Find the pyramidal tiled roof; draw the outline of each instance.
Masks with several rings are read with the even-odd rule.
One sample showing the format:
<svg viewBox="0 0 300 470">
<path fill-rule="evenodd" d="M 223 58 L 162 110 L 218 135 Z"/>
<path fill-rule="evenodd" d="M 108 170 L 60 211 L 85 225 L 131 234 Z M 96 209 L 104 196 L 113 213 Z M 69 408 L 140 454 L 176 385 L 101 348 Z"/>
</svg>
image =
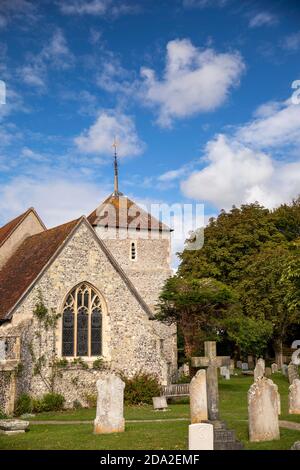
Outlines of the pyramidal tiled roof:
<svg viewBox="0 0 300 470">
<path fill-rule="evenodd" d="M 87 217 L 92 226 L 104 226 L 118 228 L 133 228 L 138 230 L 171 231 L 171 230 L 168 226 L 157 219 L 141 208 L 134 202 L 127 197 L 127 196 L 111 194 L 103 203 Z"/>
</svg>

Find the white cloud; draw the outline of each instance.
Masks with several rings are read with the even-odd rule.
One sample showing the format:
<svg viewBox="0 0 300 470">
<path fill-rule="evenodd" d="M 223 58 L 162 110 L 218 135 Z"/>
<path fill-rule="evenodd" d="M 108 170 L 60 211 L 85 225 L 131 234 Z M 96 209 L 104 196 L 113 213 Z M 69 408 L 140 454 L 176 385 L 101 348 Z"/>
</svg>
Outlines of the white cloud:
<svg viewBox="0 0 300 470">
<path fill-rule="evenodd" d="M 183 6 L 187 8 L 198 8 L 217 7 L 223 7 L 227 5 L 231 0 L 183 0 Z"/>
<path fill-rule="evenodd" d="M 15 20 L 22 21 L 22 26 L 24 26 L 24 21 L 29 22 L 36 22 L 39 18 L 38 10 L 38 6 L 29 0 L 0 0 L 0 28 L 5 28 L 10 22 Z"/>
<path fill-rule="evenodd" d="M 48 179 L 41 179 L 37 180 L 25 177 L 17 177 L 0 187 L 0 215 L 1 225 L 33 205 L 45 223 L 49 227 L 64 223 L 68 221 L 90 213 L 109 193 L 99 189 L 99 186 L 94 183 L 85 182 L 59 177 L 52 176 Z"/>
<path fill-rule="evenodd" d="M 265 104 L 258 109 L 252 122 L 240 127 L 231 135 L 219 135 L 207 144 L 202 161 L 205 168 L 191 174 L 186 180 L 181 183 L 181 189 L 186 196 L 211 203 L 217 207 L 227 209 L 233 204 L 248 203 L 258 201 L 268 207 L 272 207 L 297 197 L 300 192 L 300 161 L 299 157 L 300 141 L 300 106 L 291 104 L 289 100 L 283 103 L 275 102 Z M 279 153 L 281 159 L 273 157 Z"/>
<path fill-rule="evenodd" d="M 23 81 L 27 84 L 42 89 L 46 87 L 48 66 L 49 67 L 60 69 L 65 69 L 73 63 L 74 58 L 68 47 L 66 40 L 63 33 L 59 28 L 53 34 L 52 38 L 47 45 L 45 45 L 37 55 L 30 54 L 27 56 L 26 65 L 25 65 L 19 69 L 19 73 Z"/>
<path fill-rule="evenodd" d="M 299 51 L 300 47 L 300 31 L 297 32 L 292 34 L 291 34 L 285 37 L 281 42 L 281 47 L 289 52 L 295 52 Z"/>
<path fill-rule="evenodd" d="M 158 109 L 158 123 L 164 127 L 170 126 L 175 118 L 184 118 L 198 113 L 212 111 L 224 103 L 232 87 L 238 85 L 240 77 L 245 67 L 242 59 L 238 53 L 218 53 L 211 49 L 198 49 L 187 39 L 180 40 L 176 39 L 167 44 L 166 64 L 163 77 L 160 81 L 156 76 L 154 70 L 142 67 L 141 74 L 144 80 L 141 96 L 142 100 Z"/>
<path fill-rule="evenodd" d="M 137 6 L 120 1 L 112 0 L 61 0 L 57 2 L 60 9 L 63 14 L 72 15 L 84 15 L 103 16 L 107 15 L 111 17 L 115 17 L 124 14 L 128 14 L 136 12 L 138 8 Z"/>
<path fill-rule="evenodd" d="M 115 135 L 119 143 L 119 148 L 118 153 L 121 157 L 138 155 L 142 153 L 146 145 L 139 139 L 134 122 L 131 117 L 116 111 L 106 111 L 108 110 L 100 112 L 95 123 L 87 130 L 86 130 L 79 136 L 75 138 L 75 143 L 81 152 L 88 153 L 92 153 L 100 155 L 112 155 L 112 145 Z"/>
<path fill-rule="evenodd" d="M 263 26 L 270 26 L 274 25 L 278 23 L 278 19 L 275 15 L 271 13 L 266 11 L 262 11 L 254 15 L 249 21 L 249 27 L 251 28 L 255 28 Z"/>
</svg>

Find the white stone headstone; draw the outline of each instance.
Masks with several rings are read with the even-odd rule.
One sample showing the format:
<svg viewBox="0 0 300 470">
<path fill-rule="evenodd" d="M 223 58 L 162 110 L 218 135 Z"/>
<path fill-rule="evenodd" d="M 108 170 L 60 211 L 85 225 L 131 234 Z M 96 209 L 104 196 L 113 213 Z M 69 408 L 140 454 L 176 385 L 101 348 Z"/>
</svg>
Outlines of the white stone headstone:
<svg viewBox="0 0 300 470">
<path fill-rule="evenodd" d="M 254 381 L 258 379 L 259 377 L 263 377 L 265 373 L 265 361 L 262 359 L 258 359 L 258 360 L 255 367 L 254 372 Z"/>
<path fill-rule="evenodd" d="M 164 396 L 160 396 L 158 397 L 152 397 L 153 406 L 154 410 L 158 411 L 160 410 L 164 411 L 167 410 L 168 406 L 166 397 Z"/>
<path fill-rule="evenodd" d="M 201 422 L 208 419 L 207 389 L 206 380 L 206 372 L 204 369 L 200 369 L 192 379 L 190 383 L 189 394 L 190 392 L 190 408 L 191 422 L 192 424 Z"/>
<path fill-rule="evenodd" d="M 227 380 L 230 380 L 230 372 L 228 368 L 225 374 L 225 377 L 223 377 Z"/>
<path fill-rule="evenodd" d="M 250 369 L 249 368 L 248 363 L 242 363 L 242 370 L 246 371 Z"/>
<path fill-rule="evenodd" d="M 0 340 L 0 361 L 4 361 L 6 358 L 6 349 L 5 340 Z"/>
<path fill-rule="evenodd" d="M 259 377 L 250 388 L 248 392 L 249 438 L 251 442 L 255 442 L 276 440 L 280 438 L 278 415 L 279 413 L 279 402 L 278 387 L 269 379 L 265 377 Z"/>
<path fill-rule="evenodd" d="M 214 436 L 213 425 L 208 423 L 198 423 L 189 425 L 189 450 L 213 450 L 213 444 Z"/>
<path fill-rule="evenodd" d="M 291 386 L 290 384 L 289 391 L 289 414 L 300 414 L 300 380 L 295 378 Z"/>
<path fill-rule="evenodd" d="M 117 376 L 113 374 L 106 375 L 99 379 L 96 384 L 98 393 L 97 404 L 96 418 L 94 422 L 94 433 L 99 434 L 104 434 L 118 432 L 122 432 L 125 430 L 124 409 L 124 393 L 125 383 Z"/>
<path fill-rule="evenodd" d="M 288 375 L 288 366 L 287 364 L 283 364 L 281 370 L 282 374 L 287 377 Z"/>
<path fill-rule="evenodd" d="M 278 372 L 278 365 L 276 363 L 272 363 L 271 366 L 272 374 Z"/>
</svg>

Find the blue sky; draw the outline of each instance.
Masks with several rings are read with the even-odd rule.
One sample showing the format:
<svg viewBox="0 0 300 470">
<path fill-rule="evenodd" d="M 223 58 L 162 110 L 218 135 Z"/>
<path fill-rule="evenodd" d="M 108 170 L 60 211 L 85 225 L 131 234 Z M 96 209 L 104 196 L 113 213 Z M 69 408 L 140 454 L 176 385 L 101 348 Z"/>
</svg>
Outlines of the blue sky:
<svg viewBox="0 0 300 470">
<path fill-rule="evenodd" d="M 257 200 L 270 208 L 289 201 L 300 192 L 300 104 L 291 96 L 298 91 L 291 88 L 293 82 L 300 79 L 300 7 L 297 1 L 177 0 L 152 1 L 118 0 L 0 0 L 0 80 L 6 81 L 6 105 L 0 105 L 0 224 L 31 206 L 35 207 L 47 225 L 51 226 L 90 212 L 112 189 L 113 178 L 111 145 L 115 134 L 120 142 L 120 189 L 135 200 L 145 202 L 182 203 L 204 202 L 206 215 L 216 214 L 221 209 Z"/>
</svg>

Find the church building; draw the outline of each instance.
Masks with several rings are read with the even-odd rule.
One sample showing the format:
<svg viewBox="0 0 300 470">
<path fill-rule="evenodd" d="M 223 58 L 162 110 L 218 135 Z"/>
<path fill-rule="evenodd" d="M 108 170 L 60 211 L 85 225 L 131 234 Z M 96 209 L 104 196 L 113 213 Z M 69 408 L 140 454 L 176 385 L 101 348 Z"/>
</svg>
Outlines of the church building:
<svg viewBox="0 0 300 470">
<path fill-rule="evenodd" d="M 161 289 L 165 281 L 171 274 L 171 229 L 139 207 L 119 191 L 117 159 L 115 154 L 115 177 L 114 192 L 87 217 L 83 216 L 54 228 L 47 229 L 35 210 L 31 208 L 0 228 L 0 409 L 8 414 L 13 411 L 16 399 L 24 392 L 36 398 L 52 390 L 65 396 L 67 406 L 72 407 L 75 401 L 86 407 L 90 396 L 96 393 L 96 381 L 102 370 L 118 372 L 128 377 L 140 372 L 156 375 L 162 384 L 169 384 L 177 368 L 177 343 L 176 328 L 157 321 L 155 307 Z"/>
</svg>

